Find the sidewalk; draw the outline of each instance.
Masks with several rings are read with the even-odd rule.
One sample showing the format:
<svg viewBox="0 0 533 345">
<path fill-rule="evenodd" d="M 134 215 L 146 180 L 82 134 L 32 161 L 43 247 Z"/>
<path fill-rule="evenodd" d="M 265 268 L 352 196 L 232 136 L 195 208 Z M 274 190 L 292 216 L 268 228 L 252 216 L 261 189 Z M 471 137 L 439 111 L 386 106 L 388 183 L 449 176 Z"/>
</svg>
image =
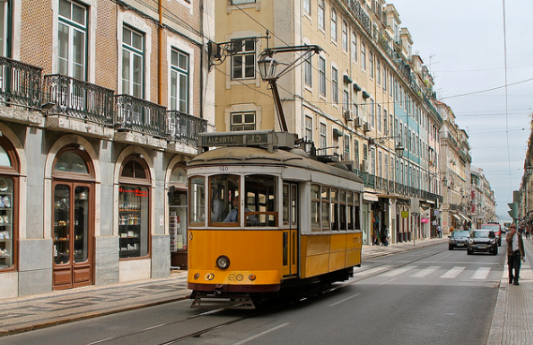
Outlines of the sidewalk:
<svg viewBox="0 0 533 345">
<path fill-rule="evenodd" d="M 23 332 L 78 320 L 101 316 L 187 298 L 190 292 L 186 286 L 187 271 L 174 271 L 168 278 L 138 282 L 100 286 L 91 286 L 64 291 L 56 291 L 40 295 L 16 298 L 2 301 L 2 310 L 0 314 L 0 336 Z M 509 286 L 506 267 L 501 281 L 488 344 L 533 344 L 533 335 L 529 329 L 533 323 L 533 273 L 530 264 L 533 259 L 533 241 L 525 240 L 528 255 L 526 264 L 522 265 L 520 286 Z M 447 243 L 448 238 L 420 240 L 393 244 L 386 246 L 363 246 L 363 260 L 406 251 L 432 245 Z"/>
</svg>

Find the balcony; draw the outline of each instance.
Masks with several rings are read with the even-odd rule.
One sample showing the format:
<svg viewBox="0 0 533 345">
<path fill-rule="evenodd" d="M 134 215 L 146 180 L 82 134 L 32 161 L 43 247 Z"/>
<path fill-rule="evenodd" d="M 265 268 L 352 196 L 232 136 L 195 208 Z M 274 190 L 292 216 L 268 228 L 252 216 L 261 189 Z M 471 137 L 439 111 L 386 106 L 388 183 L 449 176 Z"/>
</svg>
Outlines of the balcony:
<svg viewBox="0 0 533 345">
<path fill-rule="evenodd" d="M 132 143 L 152 148 L 163 149 L 167 147 L 166 137 L 167 133 L 167 123 L 166 108 L 151 102 L 128 95 L 115 95 L 116 112 L 113 126 L 116 131 L 114 136 L 114 140 L 126 143 Z"/>
<path fill-rule="evenodd" d="M 41 124 L 43 121 L 42 113 L 34 111 L 28 111 L 28 109 L 35 110 L 40 110 L 42 97 L 41 92 L 41 79 L 42 69 L 14 60 L 4 57 L 0 57 L 0 104 L 3 106 L 20 106 L 14 107 L 7 111 L 0 107 L 0 118 L 27 124 Z"/>
<path fill-rule="evenodd" d="M 113 135 L 113 130 L 111 127 L 113 123 L 113 90 L 62 75 L 57 74 L 44 76 L 44 104 L 52 107 L 47 111 L 46 118 L 46 126 L 48 129 L 68 132 L 73 132 L 100 138 L 112 139 Z"/>
<path fill-rule="evenodd" d="M 167 148 L 172 151 L 189 153 L 193 154 L 197 154 L 198 138 L 198 134 L 207 131 L 207 120 L 177 111 L 173 110 L 171 111 L 167 111 L 167 130 L 168 134 L 167 139 L 169 143 Z"/>
</svg>

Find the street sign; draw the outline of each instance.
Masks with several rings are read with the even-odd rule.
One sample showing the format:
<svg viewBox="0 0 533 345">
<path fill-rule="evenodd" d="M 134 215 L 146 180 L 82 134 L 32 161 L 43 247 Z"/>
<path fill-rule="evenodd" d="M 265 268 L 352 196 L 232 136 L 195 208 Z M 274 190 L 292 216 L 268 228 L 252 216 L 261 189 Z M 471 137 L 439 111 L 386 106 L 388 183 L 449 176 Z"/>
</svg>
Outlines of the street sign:
<svg viewBox="0 0 533 345">
<path fill-rule="evenodd" d="M 408 218 L 409 216 L 409 211 L 401 211 L 401 217 L 404 218 Z"/>
</svg>

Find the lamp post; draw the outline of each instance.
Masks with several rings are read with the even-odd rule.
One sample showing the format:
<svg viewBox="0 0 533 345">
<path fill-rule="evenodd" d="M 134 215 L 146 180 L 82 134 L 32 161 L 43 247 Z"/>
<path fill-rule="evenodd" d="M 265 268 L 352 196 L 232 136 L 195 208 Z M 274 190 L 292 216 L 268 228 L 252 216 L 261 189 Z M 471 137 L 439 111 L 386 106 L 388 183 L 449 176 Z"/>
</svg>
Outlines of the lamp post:
<svg viewBox="0 0 533 345">
<path fill-rule="evenodd" d="M 277 111 L 281 129 L 284 131 L 288 131 L 288 130 L 276 82 L 280 77 L 299 65 L 316 53 L 319 53 L 322 49 L 316 45 L 306 45 L 302 46 L 294 46 L 274 48 L 266 48 L 259 56 L 257 63 L 259 71 L 263 80 L 269 83 L 269 87 L 272 91 L 275 105 Z M 288 64 L 281 64 L 273 58 L 275 54 L 286 53 L 294 53 L 297 52 L 304 52 L 292 62 Z M 278 65 L 282 65 L 284 68 L 278 71 Z"/>
</svg>

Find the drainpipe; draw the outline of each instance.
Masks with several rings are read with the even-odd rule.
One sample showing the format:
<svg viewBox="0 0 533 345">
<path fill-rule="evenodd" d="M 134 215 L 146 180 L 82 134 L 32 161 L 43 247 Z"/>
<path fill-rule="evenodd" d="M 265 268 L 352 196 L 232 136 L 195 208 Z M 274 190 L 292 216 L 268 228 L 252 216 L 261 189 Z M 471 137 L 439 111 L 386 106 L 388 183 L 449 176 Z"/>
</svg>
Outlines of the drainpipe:
<svg viewBox="0 0 533 345">
<path fill-rule="evenodd" d="M 163 10 L 162 1 L 164 0 L 159 0 L 158 3 L 159 18 L 158 39 L 158 60 L 159 58 L 158 65 L 158 104 L 161 105 L 163 104 L 163 84 L 162 86 L 163 80 Z"/>
</svg>

